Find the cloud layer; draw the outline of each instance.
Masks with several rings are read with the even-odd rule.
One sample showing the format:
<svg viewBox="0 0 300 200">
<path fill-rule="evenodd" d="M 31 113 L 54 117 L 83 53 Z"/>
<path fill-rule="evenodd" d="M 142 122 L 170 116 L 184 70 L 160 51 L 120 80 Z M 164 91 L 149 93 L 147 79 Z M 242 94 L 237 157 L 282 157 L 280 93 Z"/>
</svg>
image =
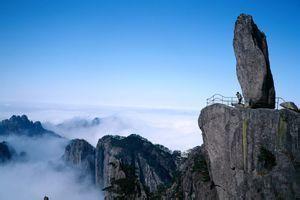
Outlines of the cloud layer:
<svg viewBox="0 0 300 200">
<path fill-rule="evenodd" d="M 6 140 L 9 144 L 15 148 L 17 153 L 24 151 L 26 152 L 26 156 L 25 161 L 13 161 L 4 165 L 0 165 L 0 171 L 1 175 L 0 182 L 0 199 L 10 199 L 14 200 L 21 199 L 25 200 L 42 199 L 46 194 L 50 199 L 61 200 L 71 199 L 74 200 L 80 200 L 84 199 L 89 200 L 97 200 L 102 199 L 100 192 L 92 185 L 87 181 L 78 181 L 78 171 L 66 167 L 60 159 L 64 151 L 67 141 L 63 139 L 43 137 L 45 138 L 34 139 L 25 137 L 7 137 L 5 138 L 0 138 L 1 141 Z"/>
<path fill-rule="evenodd" d="M 85 139 L 93 145 L 96 146 L 98 139 L 105 135 L 109 134 L 126 136 L 133 133 L 138 134 L 146 138 L 153 143 L 161 144 L 173 150 L 186 150 L 202 144 L 202 140 L 201 133 L 197 125 L 198 111 L 188 111 L 164 109 L 131 108 L 121 107 L 79 107 L 44 105 L 30 105 L 0 104 L 0 119 L 8 118 L 12 115 L 18 115 L 27 114 L 30 120 L 42 122 L 45 128 L 52 130 L 66 138 L 67 139 L 51 138 L 43 138 L 35 139 L 24 137 L 18 137 L 0 138 L 0 141 L 5 140 L 15 148 L 17 153 L 24 151 L 26 152 L 26 157 L 25 161 L 12 162 L 6 165 L 0 167 L 1 178 L 0 179 L 0 199 L 22 199 L 26 200 L 41 199 L 46 195 L 51 199 L 60 200 L 72 199 L 73 200 L 98 200 L 103 198 L 99 190 L 92 186 L 88 181 L 78 180 L 78 171 L 68 168 L 66 168 L 60 159 L 64 152 L 68 139 L 81 138 Z M 92 121 L 95 117 L 99 117 L 99 123 L 93 124 Z"/>
<path fill-rule="evenodd" d="M 152 142 L 161 144 L 173 150 L 177 149 L 182 150 L 186 150 L 202 144 L 202 137 L 197 122 L 199 111 L 189 110 L 189 111 L 165 109 L 132 108 L 124 107 L 114 107 L 104 106 L 100 107 L 66 106 L 41 105 L 27 106 L 6 105 L 5 110 L 2 105 L 3 112 L 0 118 L 6 118 L 14 114 L 27 114 L 30 119 L 42 121 L 46 127 L 70 139 L 77 138 L 81 138 L 85 139 L 95 146 L 97 143 L 98 139 L 107 134 L 115 134 L 125 136 L 134 133 L 139 134 Z M 78 120 L 91 120 L 96 117 L 100 117 L 101 121 L 100 125 L 86 128 L 77 127 L 73 129 L 69 129 L 59 128 L 55 126 L 61 123 L 72 125 L 72 123 L 78 123 Z"/>
</svg>

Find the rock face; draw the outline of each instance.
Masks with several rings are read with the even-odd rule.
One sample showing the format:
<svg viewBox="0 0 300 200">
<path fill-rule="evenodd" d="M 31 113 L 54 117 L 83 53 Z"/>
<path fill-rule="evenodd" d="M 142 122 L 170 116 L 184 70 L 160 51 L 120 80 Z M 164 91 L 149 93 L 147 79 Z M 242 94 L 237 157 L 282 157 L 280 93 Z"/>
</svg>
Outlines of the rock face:
<svg viewBox="0 0 300 200">
<path fill-rule="evenodd" d="M 64 156 L 63 154 L 63 159 L 70 165 L 74 166 L 80 169 L 80 170 L 84 172 L 92 178 L 93 182 L 95 182 L 95 148 L 83 139 L 75 139 L 70 141 L 70 143 L 66 146 Z"/>
<path fill-rule="evenodd" d="M 237 76 L 242 89 L 243 95 L 246 102 L 252 108 L 275 108 L 275 92 L 272 74 L 270 69 L 270 65 L 268 52 L 268 48 L 265 34 L 259 30 L 257 26 L 250 15 L 241 14 L 238 18 L 235 24 L 234 37 L 233 43 L 237 64 L 236 63 L 237 72 Z"/>
<path fill-rule="evenodd" d="M 44 129 L 39 121 L 35 122 L 30 121 L 26 115 L 18 116 L 13 115 L 10 119 L 6 119 L 0 122 L 0 136 L 7 136 L 11 135 L 24 136 L 34 137 L 45 136 L 49 136 L 60 137 L 60 136 L 51 131 Z"/>
<path fill-rule="evenodd" d="M 215 104 L 202 109 L 199 119 L 199 126 L 203 133 L 204 145 L 208 155 L 209 161 L 209 170 L 218 194 L 218 199 L 295 199 L 300 197 L 300 114 L 296 112 L 286 109 L 281 110 L 263 109 L 253 109 L 235 108 L 220 104 Z"/>
<path fill-rule="evenodd" d="M 84 172 L 89 174 L 95 179 L 99 189 L 104 191 L 106 200 L 123 199 L 133 200 L 148 199 L 159 199 L 163 200 L 176 199 L 191 200 L 189 199 L 202 200 L 213 200 L 217 199 L 217 192 L 209 173 L 209 162 L 206 151 L 203 147 L 196 147 L 189 151 L 186 157 L 182 157 L 179 151 L 172 152 L 166 148 L 160 145 L 155 145 L 143 138 L 137 135 L 131 135 L 127 137 L 113 136 L 105 136 L 99 140 L 96 149 L 87 142 L 79 139 L 72 140 L 65 150 L 65 153 L 62 158 L 70 165 L 78 168 Z"/>
<path fill-rule="evenodd" d="M 143 138 L 137 135 L 131 135 L 127 137 L 111 136 L 105 136 L 99 140 L 96 149 L 96 182 L 101 189 L 104 188 L 106 199 L 148 199 L 158 190 L 159 186 L 171 183 L 175 171 L 177 166 L 174 158 L 171 152 L 162 146 L 155 145 Z"/>
<path fill-rule="evenodd" d="M 183 195 L 183 199 L 187 200 L 191 199 L 204 200 L 213 200 L 217 199 L 217 195 L 215 187 L 213 187 L 213 183 L 211 180 L 208 169 L 209 165 L 204 147 L 194 147 L 190 152 L 187 157 L 184 161 L 180 168 L 181 174 L 182 187 Z"/>
<path fill-rule="evenodd" d="M 182 158 L 182 160 L 174 182 L 171 187 L 167 188 L 165 192 L 160 193 L 156 194 L 159 200 L 161 196 L 163 200 L 175 199 L 192 200 L 190 199 L 199 200 L 217 200 L 217 193 L 213 183 L 211 180 L 209 173 L 206 153 L 204 148 L 199 146 L 192 149 L 188 154 L 186 158 Z"/>
<path fill-rule="evenodd" d="M 282 106 L 284 108 L 289 109 L 294 111 L 299 112 L 299 110 L 295 103 L 291 102 L 284 102 L 279 105 Z"/>
<path fill-rule="evenodd" d="M 0 164 L 3 163 L 5 163 L 11 160 L 16 153 L 14 149 L 10 146 L 9 145 L 7 142 L 4 141 L 0 143 Z"/>
</svg>

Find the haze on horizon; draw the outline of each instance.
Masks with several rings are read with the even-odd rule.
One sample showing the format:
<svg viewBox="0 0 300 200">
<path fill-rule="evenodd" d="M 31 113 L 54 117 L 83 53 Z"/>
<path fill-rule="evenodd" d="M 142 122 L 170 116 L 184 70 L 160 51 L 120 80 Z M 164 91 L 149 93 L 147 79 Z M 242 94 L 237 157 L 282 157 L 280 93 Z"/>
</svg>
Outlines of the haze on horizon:
<svg viewBox="0 0 300 200">
<path fill-rule="evenodd" d="M 198 110 L 205 105 L 205 99 L 215 93 L 219 93 L 232 97 L 239 88 L 235 72 L 235 59 L 232 45 L 234 21 L 241 12 L 251 14 L 258 25 L 267 35 L 271 65 L 277 95 L 296 103 L 300 103 L 300 94 L 296 87 L 299 83 L 300 63 L 298 54 L 300 50 L 300 12 L 300 2 L 296 0 L 283 2 L 265 1 L 181 1 L 174 0 L 158 1 L 119 0 L 61 1 L 33 0 L 27 1 L 0 1 L 0 99 L 1 103 L 17 102 L 22 103 L 55 103 L 69 105 L 106 105 L 181 108 L 190 108 Z"/>
</svg>

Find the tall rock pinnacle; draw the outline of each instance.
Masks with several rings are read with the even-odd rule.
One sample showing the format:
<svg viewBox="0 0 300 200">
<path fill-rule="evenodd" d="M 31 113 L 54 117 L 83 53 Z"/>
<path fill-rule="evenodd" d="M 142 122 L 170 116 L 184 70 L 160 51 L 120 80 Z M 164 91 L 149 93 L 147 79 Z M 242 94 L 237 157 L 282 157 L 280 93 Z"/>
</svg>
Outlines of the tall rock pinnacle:
<svg viewBox="0 0 300 200">
<path fill-rule="evenodd" d="M 275 91 L 272 74 L 270 69 L 270 65 L 268 53 L 268 48 L 265 34 L 259 30 L 257 26 L 250 15 L 241 14 L 237 19 L 235 24 L 234 37 L 233 43 L 237 64 L 236 63 L 237 72 L 237 76 L 242 89 L 243 95 L 245 99 L 246 103 L 248 103 L 251 108 L 275 108 Z"/>
</svg>

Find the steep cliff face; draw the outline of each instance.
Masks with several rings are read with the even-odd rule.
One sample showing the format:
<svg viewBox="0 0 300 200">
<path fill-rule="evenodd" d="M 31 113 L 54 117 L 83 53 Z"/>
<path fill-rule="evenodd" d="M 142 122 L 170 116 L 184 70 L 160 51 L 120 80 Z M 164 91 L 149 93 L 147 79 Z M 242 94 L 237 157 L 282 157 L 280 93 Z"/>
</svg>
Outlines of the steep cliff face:
<svg viewBox="0 0 300 200">
<path fill-rule="evenodd" d="M 180 171 L 182 171 L 181 179 L 182 183 L 181 182 L 183 193 L 183 199 L 188 200 L 192 199 L 199 200 L 213 200 L 217 199 L 215 187 L 213 187 L 213 183 L 211 180 L 208 169 L 210 164 L 207 162 L 207 158 L 205 150 L 203 147 L 196 147 L 189 152 L 187 159 L 182 163 Z"/>
<path fill-rule="evenodd" d="M 100 188 L 104 188 L 106 199 L 143 199 L 150 198 L 153 193 L 156 192 L 159 186 L 171 183 L 173 175 L 176 169 L 176 163 L 173 154 L 161 146 L 155 145 L 143 138 L 137 135 L 131 135 L 127 137 L 109 136 L 105 136 L 99 140 L 96 149 L 96 182 Z"/>
<path fill-rule="evenodd" d="M 174 180 L 174 182 L 171 187 L 167 188 L 165 192 L 157 193 L 157 199 L 162 199 L 167 200 L 171 199 L 186 200 L 217 200 L 217 193 L 209 174 L 209 164 L 207 159 L 207 155 L 203 146 L 199 146 L 190 150 L 187 156 L 182 158 L 180 166 L 178 170 L 177 175 Z"/>
<path fill-rule="evenodd" d="M 63 154 L 63 159 L 70 165 L 74 166 L 79 169 L 87 175 L 91 177 L 94 182 L 95 180 L 95 148 L 83 139 L 75 139 L 70 141 L 70 143 L 66 146 L 64 156 Z"/>
<path fill-rule="evenodd" d="M 219 199 L 295 199 L 300 197 L 300 138 L 300 114 L 291 110 L 253 109 L 234 108 L 220 104 L 215 104 L 202 109 L 199 119 L 199 126 L 203 134 L 204 146 L 208 154 L 210 165 L 210 171 L 211 177 L 217 191 Z"/>
</svg>

